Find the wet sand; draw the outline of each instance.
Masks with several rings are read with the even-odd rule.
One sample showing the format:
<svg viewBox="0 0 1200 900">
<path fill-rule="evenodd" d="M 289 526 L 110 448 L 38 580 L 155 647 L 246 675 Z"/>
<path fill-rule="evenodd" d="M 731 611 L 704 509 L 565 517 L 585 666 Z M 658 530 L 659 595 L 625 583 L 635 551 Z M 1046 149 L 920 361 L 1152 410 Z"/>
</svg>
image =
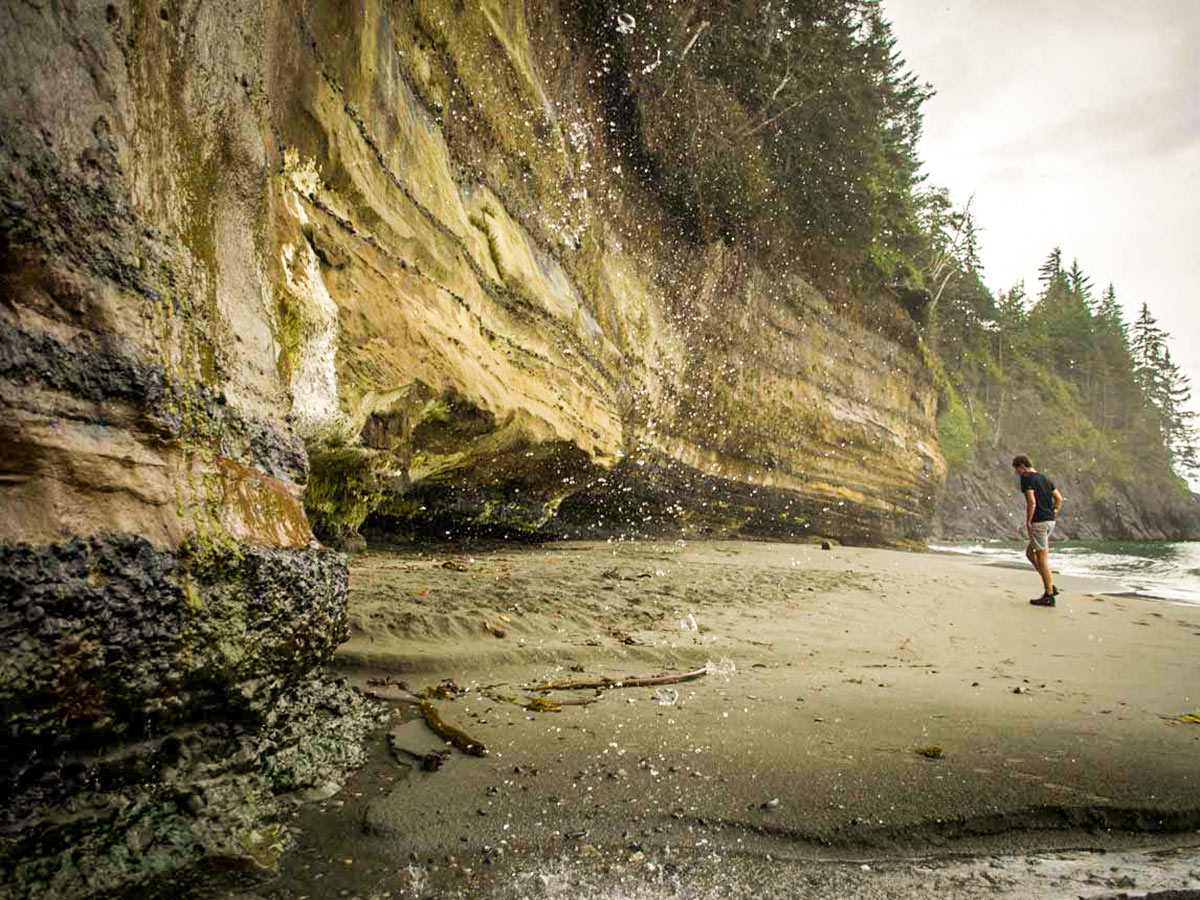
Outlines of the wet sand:
<svg viewBox="0 0 1200 900">
<path fill-rule="evenodd" d="M 1200 727 L 1177 718 L 1200 709 L 1200 608 L 1095 594 L 1098 583 L 1063 577 L 1057 609 L 1029 607 L 1041 586 L 1035 574 L 929 553 L 746 542 L 570 544 L 520 550 L 363 554 L 353 562 L 350 609 L 353 635 L 338 656 L 348 678 L 387 697 L 397 679 L 416 692 L 451 678 L 466 691 L 435 703 L 442 716 L 488 747 L 483 758 L 454 752 L 436 772 L 401 763 L 381 734 L 372 763 L 335 798 L 301 813 L 302 843 L 261 896 L 864 896 L 962 896 L 1107 896 L 1136 887 L 1200 888 Z M 708 673 L 684 684 L 606 689 L 592 705 L 530 712 L 533 682 L 679 673 L 702 667 Z M 399 758 L 440 746 L 418 720 L 398 727 Z M 1030 854 L 1084 849 L 1128 854 L 1146 846 L 1159 854 L 1110 865 L 1111 857 L 1057 855 L 1031 865 Z M 550 699 L 596 697 L 595 690 L 556 691 Z M 412 709 L 397 702 L 397 721 Z"/>
</svg>

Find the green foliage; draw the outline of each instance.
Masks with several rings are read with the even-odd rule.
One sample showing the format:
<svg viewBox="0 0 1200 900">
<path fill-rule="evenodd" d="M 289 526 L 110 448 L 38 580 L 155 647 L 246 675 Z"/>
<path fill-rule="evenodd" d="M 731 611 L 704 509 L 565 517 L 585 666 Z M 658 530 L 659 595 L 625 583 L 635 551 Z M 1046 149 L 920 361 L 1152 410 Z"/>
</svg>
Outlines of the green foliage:
<svg viewBox="0 0 1200 900">
<path fill-rule="evenodd" d="M 1197 458 L 1197 438 L 1193 424 L 1194 414 L 1185 407 L 1191 397 L 1190 380 L 1173 361 L 1167 343 L 1168 335 L 1159 326 L 1145 303 L 1133 325 L 1130 346 L 1133 362 L 1133 379 L 1148 403 L 1150 417 L 1175 461 L 1183 471 L 1195 471 L 1200 469 L 1200 462 Z"/>
<path fill-rule="evenodd" d="M 937 305 L 933 341 L 952 386 L 938 420 L 943 450 L 952 469 L 971 464 L 964 450 L 972 429 L 978 447 L 1027 452 L 1053 471 L 1092 483 L 1095 500 L 1105 499 L 1120 482 L 1182 485 L 1177 476 L 1194 465 L 1196 440 L 1184 404 L 1190 395 L 1186 379 L 1172 363 L 1165 336 L 1145 306 L 1129 335 L 1111 284 L 1093 303 L 1091 282 L 1076 262 L 1064 271 L 1061 250 L 1055 247 L 1040 268 L 1040 295 L 1030 304 L 1020 284 L 994 301 L 971 271 L 966 253 L 949 254 L 948 273 L 940 276 L 945 288 Z"/>
<path fill-rule="evenodd" d="M 1153 327 L 1127 332 L 1111 286 L 1095 301 L 1092 281 L 1076 261 L 1064 267 L 1062 249 L 1055 247 L 1040 266 L 1037 297 L 1027 298 L 1023 284 L 996 298 L 983 282 L 978 227 L 968 204 L 956 210 L 945 190 L 923 189 L 916 144 L 921 132 L 921 107 L 932 91 L 905 69 L 878 0 L 748 0 L 734 4 L 710 0 L 664 5 L 653 0 L 584 0 L 571 15 L 597 56 L 611 128 L 623 153 L 643 178 L 654 183 L 698 239 L 725 238 L 769 250 L 800 248 L 801 264 L 821 288 L 853 288 L 864 322 L 873 322 L 870 297 L 885 288 L 908 313 L 946 370 L 939 429 L 950 466 L 968 466 L 978 451 L 1018 441 L 1022 449 L 1092 477 L 1168 482 L 1197 459 L 1195 431 L 1183 408 L 1190 389 Z M 619 15 L 633 15 L 636 30 L 621 35 L 612 27 Z"/>
<path fill-rule="evenodd" d="M 919 180 L 915 146 L 921 128 L 920 107 L 931 92 L 906 71 L 877 0 L 756 0 L 735 4 L 711 1 L 665 8 L 651 0 L 596 0 L 579 15 L 591 33 L 609 33 L 617 14 L 632 14 L 639 25 L 631 36 L 603 44 L 603 60 L 620 74 L 609 82 L 625 103 L 628 149 L 702 238 L 725 236 L 766 246 L 782 243 L 806 247 L 810 272 L 848 280 L 865 277 L 877 282 L 911 279 L 918 273 L 912 262 L 922 243 L 913 190 Z"/>
<path fill-rule="evenodd" d="M 969 413 L 953 387 L 949 387 L 947 393 L 947 401 L 943 403 L 938 418 L 939 438 L 943 453 L 950 467 L 960 469 L 966 468 L 973 459 L 977 440 L 974 426 Z"/>
</svg>

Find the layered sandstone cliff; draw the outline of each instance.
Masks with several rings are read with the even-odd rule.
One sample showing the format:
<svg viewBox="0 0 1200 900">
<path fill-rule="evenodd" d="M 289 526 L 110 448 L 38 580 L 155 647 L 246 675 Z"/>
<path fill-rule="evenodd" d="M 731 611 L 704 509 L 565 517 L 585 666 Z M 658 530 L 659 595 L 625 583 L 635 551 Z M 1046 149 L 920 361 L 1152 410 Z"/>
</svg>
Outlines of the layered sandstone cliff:
<svg viewBox="0 0 1200 900">
<path fill-rule="evenodd" d="M 360 533 L 631 534 L 753 534 L 891 543 L 924 536 L 946 472 L 935 436 L 936 391 L 910 322 L 894 303 L 822 296 L 787 261 L 688 236 L 662 207 L 650 176 L 624 144 L 601 74 L 616 34 L 583 34 L 568 3 L 332 2 L 121 1 L 6 5 L 0 12 L 0 280 L 0 550 L 2 683 L 9 834 L 25 833 L 119 756 L 110 786 L 155 782 L 148 771 L 179 770 L 182 739 L 216 716 L 260 734 L 269 714 L 320 666 L 344 635 L 345 561 L 313 540 L 352 545 Z"/>
<path fill-rule="evenodd" d="M 353 17 L 315 5 L 280 27 L 276 46 L 301 47 L 272 66 L 273 122 L 282 171 L 273 196 L 279 268 L 276 321 L 297 426 L 309 443 L 314 470 L 308 501 L 320 534 L 337 538 L 366 521 L 380 532 L 404 528 L 581 534 L 616 530 L 829 535 L 860 541 L 896 541 L 925 533 L 944 470 L 933 427 L 936 399 L 906 316 L 886 303 L 870 326 L 821 295 L 780 261 L 766 262 L 729 243 L 697 244 L 660 208 L 654 187 L 621 140 L 599 77 L 614 33 L 579 36 L 570 17 L 551 6 L 490 3 L 459 12 L 442 3 L 366 7 Z"/>
</svg>

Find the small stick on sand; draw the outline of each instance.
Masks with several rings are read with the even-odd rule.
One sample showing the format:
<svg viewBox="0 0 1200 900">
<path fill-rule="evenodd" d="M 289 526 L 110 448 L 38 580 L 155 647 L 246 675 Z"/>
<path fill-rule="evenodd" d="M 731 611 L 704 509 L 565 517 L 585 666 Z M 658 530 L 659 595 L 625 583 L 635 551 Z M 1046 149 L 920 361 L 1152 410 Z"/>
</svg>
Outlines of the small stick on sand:
<svg viewBox="0 0 1200 900">
<path fill-rule="evenodd" d="M 543 697 L 534 698 L 523 704 L 518 704 L 528 711 L 535 712 L 545 712 L 560 711 L 563 706 L 585 706 L 598 702 L 599 696 L 570 698 L 555 701 Z"/>
<path fill-rule="evenodd" d="M 454 726 L 450 725 L 442 720 L 435 707 L 428 701 L 422 701 L 418 706 L 428 726 L 439 736 L 463 752 L 471 755 L 486 756 L 488 752 L 485 746 Z"/>
<path fill-rule="evenodd" d="M 639 687 L 664 685 L 693 680 L 707 674 L 707 667 L 677 675 L 647 676 L 633 676 L 622 679 L 614 679 L 606 678 L 595 681 L 549 682 L 531 686 L 527 690 L 538 691 L 592 689 L 607 689 L 623 687 Z"/>
</svg>

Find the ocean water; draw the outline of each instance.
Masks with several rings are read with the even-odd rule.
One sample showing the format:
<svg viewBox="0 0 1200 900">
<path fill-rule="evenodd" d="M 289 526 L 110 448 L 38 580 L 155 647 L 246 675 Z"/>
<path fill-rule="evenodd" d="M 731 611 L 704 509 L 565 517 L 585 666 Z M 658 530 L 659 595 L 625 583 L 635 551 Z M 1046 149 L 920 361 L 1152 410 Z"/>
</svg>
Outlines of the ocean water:
<svg viewBox="0 0 1200 900">
<path fill-rule="evenodd" d="M 1120 586 L 1118 591 L 1144 597 L 1200 606 L 1200 542 L 1167 542 L 1051 541 L 1051 563 L 1054 571 L 1065 575 L 1097 578 Z M 1029 566 L 1024 557 L 1024 542 L 997 540 L 988 541 L 932 543 L 929 548 L 934 551 L 968 555 L 993 564 Z"/>
</svg>

